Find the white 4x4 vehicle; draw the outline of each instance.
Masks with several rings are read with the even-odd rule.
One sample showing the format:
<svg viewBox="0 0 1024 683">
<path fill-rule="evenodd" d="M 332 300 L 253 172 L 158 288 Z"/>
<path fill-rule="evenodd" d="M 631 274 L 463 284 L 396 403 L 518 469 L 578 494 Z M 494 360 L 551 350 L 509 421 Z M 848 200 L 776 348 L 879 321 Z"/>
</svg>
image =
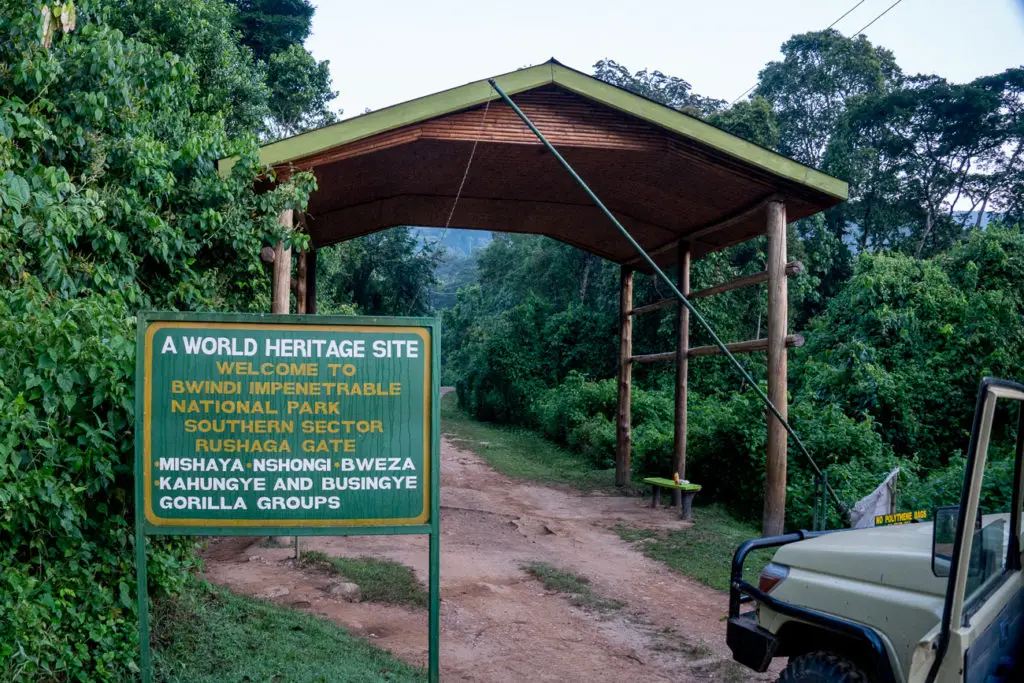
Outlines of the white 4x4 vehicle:
<svg viewBox="0 0 1024 683">
<path fill-rule="evenodd" d="M 790 658 L 779 683 L 1009 683 L 1024 681 L 1024 576 L 1021 570 L 1022 460 L 1024 456 L 1024 385 L 998 379 L 984 379 L 979 393 L 959 506 L 936 508 L 931 522 L 837 532 L 804 532 L 748 541 L 737 550 L 733 561 L 727 639 L 735 660 L 757 671 L 766 671 L 774 657 Z M 743 563 L 752 549 L 780 547 L 754 587 L 743 579 Z M 984 486 L 1012 487 L 1010 509 L 990 510 L 981 501 Z M 1011 481 L 1007 459 L 990 452 L 990 440 L 1016 433 Z M 756 602 L 756 609 L 742 613 L 743 603 Z M 1000 426 L 993 437 L 993 422 Z"/>
</svg>

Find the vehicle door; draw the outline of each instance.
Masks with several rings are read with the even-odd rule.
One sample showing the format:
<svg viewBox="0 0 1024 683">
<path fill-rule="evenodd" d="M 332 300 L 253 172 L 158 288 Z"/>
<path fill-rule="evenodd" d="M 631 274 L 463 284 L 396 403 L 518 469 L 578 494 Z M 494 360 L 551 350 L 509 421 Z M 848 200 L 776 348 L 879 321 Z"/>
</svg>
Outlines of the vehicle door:
<svg viewBox="0 0 1024 683">
<path fill-rule="evenodd" d="M 1022 460 L 1024 448 L 1024 385 L 986 378 L 979 392 L 960 505 L 936 509 L 934 521 L 933 572 L 949 576 L 941 628 L 932 644 L 935 655 L 925 679 L 929 683 L 1007 683 L 1024 680 L 1021 661 L 1024 638 L 1024 580 L 1021 569 Z"/>
</svg>

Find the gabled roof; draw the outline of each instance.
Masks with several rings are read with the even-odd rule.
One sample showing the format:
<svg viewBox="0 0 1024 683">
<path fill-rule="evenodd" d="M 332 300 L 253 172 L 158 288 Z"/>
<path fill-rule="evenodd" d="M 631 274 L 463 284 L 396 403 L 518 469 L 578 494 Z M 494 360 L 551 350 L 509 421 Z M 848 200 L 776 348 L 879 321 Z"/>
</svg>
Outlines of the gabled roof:
<svg viewBox="0 0 1024 683">
<path fill-rule="evenodd" d="M 545 63 L 497 76 L 495 80 L 509 96 L 553 84 L 589 99 L 696 141 L 734 158 L 841 200 L 849 198 L 847 183 L 772 151 L 721 130 L 699 119 L 625 90 L 563 65 L 553 58 Z M 358 116 L 321 128 L 265 145 L 260 150 L 260 162 L 275 167 L 297 161 L 326 150 L 408 125 L 473 107 L 499 98 L 487 78 Z M 229 170 L 234 162 L 233 158 L 219 160 L 221 172 Z"/>
<path fill-rule="evenodd" d="M 365 114 L 261 147 L 260 161 L 275 168 L 312 170 L 320 183 L 306 211 L 306 226 L 317 248 L 397 225 L 428 225 L 546 235 L 616 262 L 634 265 L 635 253 L 486 81 L 482 80 Z M 764 202 L 784 199 L 789 221 L 809 216 L 847 199 L 847 186 L 844 182 L 716 128 L 699 119 L 608 84 L 552 61 L 499 76 L 495 80 L 538 125 L 642 246 L 666 267 L 676 261 L 679 243 L 687 244 L 693 259 L 765 233 Z M 229 174 L 233 158 L 219 161 L 220 172 Z"/>
</svg>

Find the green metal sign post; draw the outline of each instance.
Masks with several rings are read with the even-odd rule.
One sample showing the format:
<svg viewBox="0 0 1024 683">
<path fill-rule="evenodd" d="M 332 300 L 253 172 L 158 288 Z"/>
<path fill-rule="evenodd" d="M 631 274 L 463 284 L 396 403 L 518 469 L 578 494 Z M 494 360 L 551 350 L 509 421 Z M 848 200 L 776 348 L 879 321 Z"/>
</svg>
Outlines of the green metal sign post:
<svg viewBox="0 0 1024 683">
<path fill-rule="evenodd" d="M 136 502 L 136 549 L 142 681 L 152 682 L 146 561 L 146 535 L 429 535 L 429 681 L 439 680 L 439 331 L 436 319 L 322 316 L 212 314 L 141 312 L 137 331 L 135 496 Z"/>
</svg>

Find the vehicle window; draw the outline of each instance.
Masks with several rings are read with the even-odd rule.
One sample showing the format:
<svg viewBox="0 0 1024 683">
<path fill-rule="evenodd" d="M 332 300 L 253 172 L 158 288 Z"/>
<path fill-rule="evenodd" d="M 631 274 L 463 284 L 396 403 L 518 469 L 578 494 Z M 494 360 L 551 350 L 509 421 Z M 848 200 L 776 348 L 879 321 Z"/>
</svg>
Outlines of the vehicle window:
<svg viewBox="0 0 1024 683">
<path fill-rule="evenodd" d="M 990 586 L 998 581 L 1007 568 L 1007 554 L 1009 525 L 1007 516 L 993 520 L 983 519 L 983 528 L 974 532 L 971 559 L 968 577 L 965 604 L 969 605 L 979 597 L 987 593 Z"/>
<path fill-rule="evenodd" d="M 974 530 L 965 598 L 965 616 L 969 616 L 999 584 L 1007 570 L 1014 467 L 1014 455 L 1016 410 L 1012 410 L 1012 419 L 1010 411 L 998 411 L 991 433 L 991 437 L 982 485 L 979 512 L 982 516 L 980 528 Z"/>
</svg>

